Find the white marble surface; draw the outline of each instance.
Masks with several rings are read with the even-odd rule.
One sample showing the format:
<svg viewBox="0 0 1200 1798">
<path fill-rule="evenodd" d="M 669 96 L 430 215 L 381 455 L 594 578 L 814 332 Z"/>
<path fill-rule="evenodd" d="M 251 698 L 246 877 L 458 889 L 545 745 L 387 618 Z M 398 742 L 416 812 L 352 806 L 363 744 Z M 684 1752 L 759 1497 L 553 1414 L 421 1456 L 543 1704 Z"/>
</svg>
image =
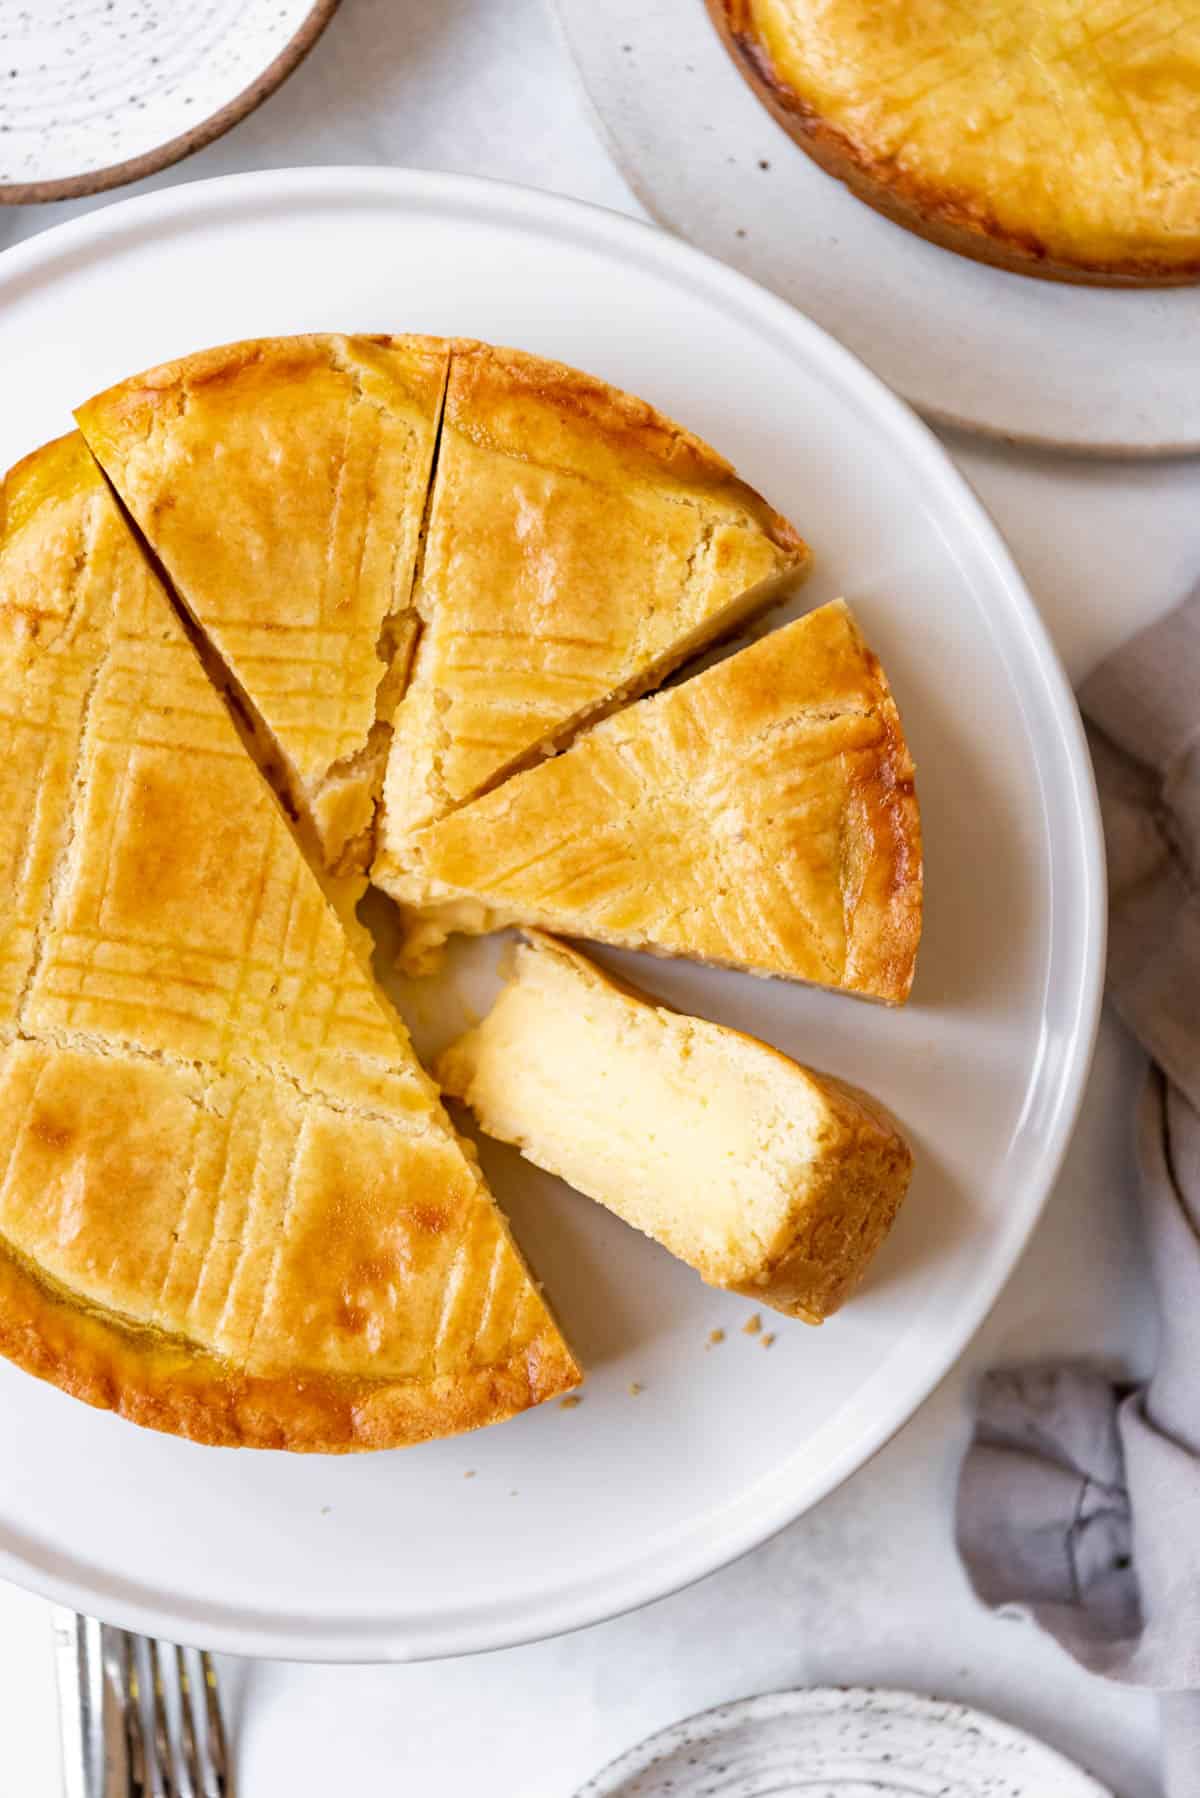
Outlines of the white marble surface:
<svg viewBox="0 0 1200 1798">
<path fill-rule="evenodd" d="M 1061 1181 L 1019 1270 L 966 1357 L 904 1431 L 842 1490 L 759 1552 L 675 1598 L 569 1638 L 470 1660 L 399 1668 L 331 1668 L 224 1663 L 243 1798 L 326 1798 L 330 1792 L 438 1794 L 438 1798 L 565 1798 L 607 1758 L 682 1714 L 746 1693 L 805 1682 L 881 1682 L 968 1700 L 1033 1730 L 1089 1766 L 1123 1798 L 1157 1798 L 1157 1728 L 1153 1700 L 1093 1680 L 1021 1623 L 986 1616 L 970 1597 L 950 1544 L 950 1508 L 972 1371 L 997 1360 L 1049 1351 L 1096 1354 L 1136 1368 L 1148 1359 L 1155 1329 L 1132 1219 L 1129 1116 L 1141 1069 L 1138 1055 L 1106 1020 L 1084 1114 Z M 541 0 L 348 0 L 308 62 L 274 98 L 221 142 L 150 185 L 238 169 L 318 161 L 407 163 L 467 170 L 533 183 L 634 212 L 638 209 L 595 141 Z M 949 447 L 1005 531 L 1073 676 L 1182 594 L 1200 571 L 1200 463 L 1125 465 L 1019 454 L 948 437 Z M 48 1619 L 41 1601 L 0 1586 L 0 1798 L 50 1798 L 60 1792 Z M 0 246 L 97 201 L 0 212 Z"/>
</svg>

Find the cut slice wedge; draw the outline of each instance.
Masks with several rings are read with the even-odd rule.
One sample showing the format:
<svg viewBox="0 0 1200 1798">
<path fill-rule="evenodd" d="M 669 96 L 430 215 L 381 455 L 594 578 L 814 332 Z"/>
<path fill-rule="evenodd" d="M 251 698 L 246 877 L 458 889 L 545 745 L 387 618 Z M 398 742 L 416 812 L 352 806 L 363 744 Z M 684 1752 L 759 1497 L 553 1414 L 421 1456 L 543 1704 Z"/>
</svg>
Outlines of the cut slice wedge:
<svg viewBox="0 0 1200 1798">
<path fill-rule="evenodd" d="M 762 1042 L 707 1020 L 683 1015 L 616 978 L 554 938 L 533 931 L 515 953 L 508 984 L 487 1017 L 442 1054 L 435 1070 L 446 1092 L 467 1102 L 482 1127 L 659 1242 L 713 1283 L 814 1324 L 837 1310 L 860 1280 L 897 1214 L 910 1178 L 913 1156 L 893 1122 L 874 1101 L 836 1079 L 811 1072 Z"/>
<path fill-rule="evenodd" d="M 809 982 L 892 1003 L 904 1002 L 911 988 L 921 927 L 923 860 L 913 766 L 886 678 L 843 601 L 803 617 L 670 690 L 639 701 L 587 732 L 563 754 L 523 773 L 418 834 L 410 877 L 400 896 L 409 910 L 408 958 L 414 966 L 453 929 L 477 932 L 512 923 Z"/>
<path fill-rule="evenodd" d="M 305 819 L 326 866 L 366 865 L 394 708 L 405 688 L 416 623 L 410 600 L 448 366 L 449 346 L 428 337 L 327 336 L 264 339 L 202 352 L 138 375 L 88 401 L 76 414 L 87 441 L 164 569 L 179 600 L 213 646 L 262 738 L 257 753 L 275 766 L 292 807 Z"/>
<path fill-rule="evenodd" d="M 48 446 L 9 474 L 0 504 L 0 1139 L 0 1351 L 90 1403 L 201 1441 L 333 1452 L 397 1446 L 498 1420 L 578 1383 L 578 1371 L 399 1023 L 373 988 L 79 435 Z"/>
<path fill-rule="evenodd" d="M 243 719 L 253 750 L 301 821 L 313 853 L 329 871 L 366 869 L 386 888 L 405 871 L 413 831 L 566 740 L 583 724 L 655 685 L 684 660 L 773 602 L 807 568 L 808 551 L 796 534 L 716 453 L 642 402 L 556 363 L 475 343 L 421 338 L 319 336 L 246 342 L 196 354 L 123 382 L 78 409 L 79 426 L 208 646 Z M 376 829 L 386 767 L 386 818 Z"/>
<path fill-rule="evenodd" d="M 458 343 L 453 352 L 427 535 L 414 601 L 422 623 L 409 687 L 396 716 L 374 880 L 386 889 L 402 886 L 415 831 L 567 741 L 583 725 L 657 685 L 679 664 L 779 599 L 807 568 L 808 550 L 795 531 L 714 450 L 642 402 L 574 369 L 515 351 Z"/>
</svg>

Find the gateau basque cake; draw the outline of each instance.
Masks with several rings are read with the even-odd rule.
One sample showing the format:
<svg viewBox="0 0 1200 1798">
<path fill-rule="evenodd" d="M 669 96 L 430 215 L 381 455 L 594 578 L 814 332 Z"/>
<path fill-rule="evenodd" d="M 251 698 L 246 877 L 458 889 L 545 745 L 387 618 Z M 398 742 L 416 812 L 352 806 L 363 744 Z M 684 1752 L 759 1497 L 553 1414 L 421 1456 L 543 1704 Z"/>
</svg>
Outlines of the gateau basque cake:
<svg viewBox="0 0 1200 1798">
<path fill-rule="evenodd" d="M 532 931 L 513 957 L 509 983 L 486 1018 L 443 1053 L 434 1069 L 445 1091 L 466 1102 L 486 1132 L 518 1147 L 529 1160 L 602 1203 L 696 1269 L 704 1279 L 814 1324 L 834 1313 L 857 1284 L 900 1208 L 911 1174 L 912 1152 L 876 1102 L 836 1080 L 813 1073 L 759 1041 L 717 1024 L 681 1014 L 612 976 L 563 943 Z"/>
<path fill-rule="evenodd" d="M 374 879 L 385 887 L 413 831 L 614 705 L 656 683 L 688 656 L 773 602 L 808 565 L 804 542 L 715 452 L 641 401 L 555 362 L 482 344 L 420 337 L 313 336 L 253 341 L 195 354 L 132 378 L 85 403 L 76 415 L 89 444 L 214 653 L 328 868 L 367 867 L 378 845 Z M 386 811 L 376 830 L 386 768 Z"/>
<path fill-rule="evenodd" d="M 573 1388 L 582 1376 L 440 1096 L 369 970 L 373 943 L 354 910 L 369 877 L 404 899 L 414 942 L 518 919 L 901 1001 L 908 993 L 920 926 L 920 840 L 911 764 L 885 678 L 843 605 L 828 606 L 654 699 L 636 697 L 777 598 L 808 566 L 800 537 L 716 453 L 643 403 L 556 363 L 459 339 L 324 336 L 227 345 L 136 376 L 80 407 L 81 431 L 44 446 L 8 473 L 0 502 L 0 1354 L 89 1402 L 203 1442 L 330 1452 L 396 1447 L 497 1421 Z M 808 1231 L 809 1247 L 744 1269 L 798 1315 L 823 1316 L 852 1281 L 852 1254 L 833 1230 Z M 795 1069 L 795 1116 L 850 1119 L 857 1101 Z M 627 1081 L 643 1062 L 651 1004 L 630 998 Z M 617 989 L 538 938 L 528 953 L 607 994 Z M 687 1027 L 730 1067 L 746 1050 L 696 1019 Z M 883 1196 L 860 1230 L 864 1247 L 887 1207 Z M 756 1044 L 759 1068 L 792 1066 Z"/>
<path fill-rule="evenodd" d="M 502 1419 L 576 1384 L 579 1373 L 401 1027 L 371 984 L 79 436 L 44 447 L 6 477 L 0 520 L 0 857 L 0 1350 L 86 1401 L 201 1441 L 329 1451 L 397 1446 Z"/>
<path fill-rule="evenodd" d="M 783 127 L 816 161 L 879 211 L 946 247 L 1013 270 L 1077 281 L 1158 285 L 1200 279 L 1200 3 L 1196 0 L 1154 0 L 1135 6 L 1109 0 L 919 0 L 707 0 L 710 14 L 743 74 Z"/>
<path fill-rule="evenodd" d="M 844 603 L 836 601 L 791 623 L 673 688 L 635 703 L 584 733 L 572 747 L 426 828 L 415 839 L 418 854 L 406 888 L 410 959 L 416 964 L 452 930 L 476 932 L 511 923 L 813 983 L 892 1003 L 903 1003 L 911 988 L 921 927 L 922 855 L 913 766 L 887 680 Z"/>
</svg>

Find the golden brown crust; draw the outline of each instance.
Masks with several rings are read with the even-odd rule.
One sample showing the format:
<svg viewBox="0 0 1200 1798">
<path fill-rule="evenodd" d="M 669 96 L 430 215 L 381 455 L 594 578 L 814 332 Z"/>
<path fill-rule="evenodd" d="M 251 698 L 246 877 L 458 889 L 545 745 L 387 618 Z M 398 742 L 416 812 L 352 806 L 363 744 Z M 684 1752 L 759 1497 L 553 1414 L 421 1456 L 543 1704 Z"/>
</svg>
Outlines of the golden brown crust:
<svg viewBox="0 0 1200 1798">
<path fill-rule="evenodd" d="M 847 936 L 847 966 L 855 983 L 895 1004 L 905 1001 L 912 987 L 923 924 L 923 843 L 913 761 L 906 742 L 896 704 L 878 657 L 864 643 L 865 689 L 882 734 L 877 754 L 863 766 L 849 810 L 848 841 L 858 832 L 863 843 L 870 845 Z"/>
<path fill-rule="evenodd" d="M 449 928 L 476 931 L 507 922 L 824 985 L 892 1003 L 903 1003 L 911 987 L 921 927 L 923 862 L 913 767 L 887 681 L 844 604 L 822 607 L 676 687 L 631 706 L 585 734 L 565 753 L 512 779 L 418 834 L 419 858 L 398 897 L 417 912 L 416 933 L 445 906 L 473 905 L 475 916 L 442 913 Z"/>
<path fill-rule="evenodd" d="M 250 1374 L 174 1338 L 135 1328 L 58 1293 L 10 1254 L 0 1249 L 0 1353 L 29 1373 L 98 1408 L 112 1411 L 134 1423 L 212 1445 L 337 1454 L 401 1447 L 484 1427 L 576 1387 L 581 1376 L 557 1332 L 546 1326 L 506 1363 L 430 1380 L 376 1382 L 304 1372 L 271 1376 Z"/>
<path fill-rule="evenodd" d="M 147 370 L 92 398 L 77 410 L 80 427 L 244 707 L 256 721 L 293 811 L 303 818 L 328 867 L 366 863 L 394 708 L 404 688 L 412 642 L 411 593 L 449 361 L 449 344 L 426 336 L 312 334 L 223 345 Z"/>
<path fill-rule="evenodd" d="M 822 114 L 779 71 L 755 26 L 751 0 L 705 0 L 709 15 L 743 77 L 787 134 L 828 173 L 845 184 L 857 197 L 894 222 L 944 248 L 1006 270 L 1069 283 L 1108 286 L 1147 287 L 1187 285 L 1200 280 L 1200 257 L 1076 255 L 1042 237 L 1035 229 L 1017 230 L 1002 223 L 983 199 L 964 188 L 921 178 L 892 158 L 880 156 Z"/>
<path fill-rule="evenodd" d="M 359 963 L 79 436 L 47 447 L 10 473 L 0 500 L 0 1038 L 0 1350 L 68 1390 L 145 1423 L 212 1441 L 332 1451 L 406 1444 L 492 1421 L 577 1382 L 578 1374 L 466 1148 L 455 1135 L 406 1037 Z"/>
<path fill-rule="evenodd" d="M 807 570 L 808 550 L 796 533 L 714 450 L 642 401 L 561 363 L 492 345 L 454 344 L 415 602 L 422 626 L 407 690 L 395 716 L 374 879 L 388 891 L 407 863 L 413 832 L 568 742 L 579 729 L 662 682 L 674 668 L 774 604 Z"/>
<path fill-rule="evenodd" d="M 822 1163 L 802 1229 L 791 1236 L 755 1279 L 737 1284 L 732 1289 L 813 1325 L 820 1324 L 838 1311 L 861 1283 L 875 1255 L 890 1232 L 907 1193 L 913 1169 L 913 1153 L 894 1120 L 874 1096 L 826 1074 L 815 1074 L 834 1123 L 823 1146 Z"/>
<path fill-rule="evenodd" d="M 0 547 L 34 517 L 39 507 L 46 501 L 65 500 L 95 485 L 97 469 L 79 433 L 71 431 L 31 452 L 11 467 L 0 486 Z"/>
<path fill-rule="evenodd" d="M 639 467 L 652 482 L 668 476 L 687 487 L 712 489 L 727 501 L 738 503 L 777 547 L 799 563 L 807 562 L 810 549 L 791 523 L 737 475 L 735 468 L 714 448 L 640 398 L 569 365 L 509 347 L 457 340 L 453 348 L 453 394 L 448 396 L 447 419 L 466 432 L 488 441 L 498 398 L 507 390 L 507 402 L 517 405 L 526 397 L 584 428 L 585 433 Z"/>
<path fill-rule="evenodd" d="M 385 333 L 358 334 L 348 337 L 327 333 L 310 334 L 243 340 L 211 347 L 149 368 L 91 397 L 76 409 L 75 416 L 90 448 L 102 465 L 121 456 L 128 437 L 148 434 L 171 409 L 182 410 L 188 395 L 209 387 L 230 386 L 249 369 L 266 369 L 283 386 L 330 367 L 332 346 L 345 344 L 358 351 L 387 350 L 400 346 L 435 363 L 444 361 L 449 347 L 444 339 L 419 335 L 400 337 Z M 435 374 L 429 397 L 435 398 L 442 384 Z"/>
<path fill-rule="evenodd" d="M 561 364 L 465 339 L 311 336 L 226 345 L 147 371 L 88 401 L 77 413 L 82 428 L 160 562 L 249 722 L 248 739 L 332 871 L 368 866 L 386 769 L 390 765 L 382 868 L 442 798 L 457 804 L 607 708 L 657 683 L 678 663 L 779 597 L 782 577 L 802 572 L 808 552 L 794 530 L 705 445 L 644 403 Z M 409 604 L 426 520 L 418 610 Z M 651 591 L 641 592 L 646 569 L 664 565 Z M 636 570 L 617 545 L 642 546 Z"/>
</svg>

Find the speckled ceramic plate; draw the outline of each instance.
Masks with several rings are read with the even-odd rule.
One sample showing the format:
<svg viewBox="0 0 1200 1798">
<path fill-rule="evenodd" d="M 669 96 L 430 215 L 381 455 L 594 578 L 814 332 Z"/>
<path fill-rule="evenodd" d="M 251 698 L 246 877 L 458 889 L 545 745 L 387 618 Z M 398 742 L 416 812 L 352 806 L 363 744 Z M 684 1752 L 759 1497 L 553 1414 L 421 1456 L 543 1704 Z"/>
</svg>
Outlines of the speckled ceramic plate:
<svg viewBox="0 0 1200 1798">
<path fill-rule="evenodd" d="M 875 212 L 822 170 L 791 140 L 754 95 L 718 39 L 702 0 L 554 0 L 564 35 L 607 145 L 637 195 L 657 220 L 786 297 L 867 362 L 889 384 L 934 419 L 1008 438 L 1082 450 L 1145 455 L 1200 448 L 1200 288 L 1136 291 L 1068 286 L 984 266 L 927 242 Z"/>
<path fill-rule="evenodd" d="M 954 1798 L 1112 1798 L 1108 1791 L 1053 1751 L 1019 1731 L 969 1707 L 889 1690 L 821 1688 L 760 1696 L 736 1702 L 677 1723 L 621 1757 L 578 1793 L 577 1798 L 771 1798 L 928 1798 L 952 1793 Z"/>
<path fill-rule="evenodd" d="M 339 0 L 157 0 L 73 0 L 52 6 L 0 0 L 0 203 L 21 203 L 73 198 L 146 176 L 211 142 L 265 99 L 299 63 L 334 13 Z"/>
</svg>

